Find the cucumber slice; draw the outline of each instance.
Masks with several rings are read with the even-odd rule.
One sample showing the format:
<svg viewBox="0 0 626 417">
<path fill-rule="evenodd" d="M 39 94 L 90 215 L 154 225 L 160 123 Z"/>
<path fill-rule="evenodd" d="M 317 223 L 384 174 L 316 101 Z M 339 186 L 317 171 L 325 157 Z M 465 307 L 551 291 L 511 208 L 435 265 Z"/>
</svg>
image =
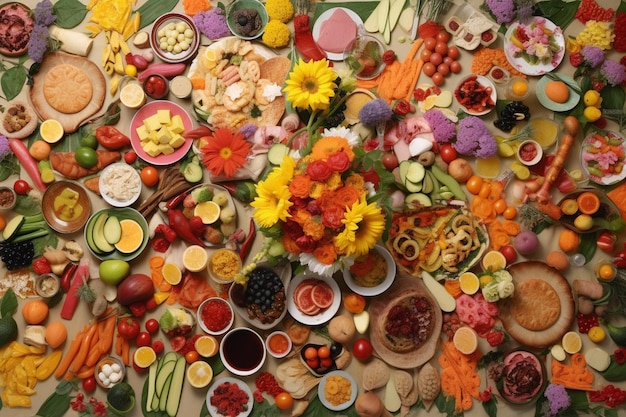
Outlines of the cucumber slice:
<svg viewBox="0 0 626 417">
<path fill-rule="evenodd" d="M 192 183 L 196 183 L 202 180 L 203 176 L 203 172 L 202 167 L 198 164 L 192 163 L 188 163 L 183 170 L 183 175 L 187 181 Z"/>
<path fill-rule="evenodd" d="M 18 215 L 13 218 L 6 224 L 5 228 L 2 233 L 4 240 L 10 240 L 17 235 L 17 233 L 22 225 L 25 221 L 25 216 L 21 215 Z"/>
<path fill-rule="evenodd" d="M 268 160 L 271 164 L 276 166 L 280 165 L 283 161 L 284 157 L 289 154 L 289 149 L 286 145 L 281 143 L 276 143 L 278 144 L 273 144 L 270 148 L 268 152 Z"/>
</svg>

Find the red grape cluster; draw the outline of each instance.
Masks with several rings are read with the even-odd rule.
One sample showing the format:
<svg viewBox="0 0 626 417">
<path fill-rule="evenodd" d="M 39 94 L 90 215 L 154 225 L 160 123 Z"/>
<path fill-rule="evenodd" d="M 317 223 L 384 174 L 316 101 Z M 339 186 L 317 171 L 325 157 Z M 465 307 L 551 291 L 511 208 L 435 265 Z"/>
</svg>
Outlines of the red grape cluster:
<svg viewBox="0 0 626 417">
<path fill-rule="evenodd" d="M 587 315 L 578 312 L 577 316 L 577 320 L 578 328 L 580 333 L 587 334 L 592 327 L 599 325 L 598 317 L 594 314 L 587 314 Z"/>
<path fill-rule="evenodd" d="M 426 38 L 424 41 L 424 49 L 420 52 L 420 57 L 424 63 L 422 70 L 424 74 L 430 77 L 435 85 L 439 86 L 444 83 L 444 78 L 451 73 L 459 73 L 461 70 L 461 65 L 458 60 L 460 53 L 458 47 L 454 46 L 447 46 L 451 36 L 445 31 L 440 31 L 435 38 Z"/>
</svg>

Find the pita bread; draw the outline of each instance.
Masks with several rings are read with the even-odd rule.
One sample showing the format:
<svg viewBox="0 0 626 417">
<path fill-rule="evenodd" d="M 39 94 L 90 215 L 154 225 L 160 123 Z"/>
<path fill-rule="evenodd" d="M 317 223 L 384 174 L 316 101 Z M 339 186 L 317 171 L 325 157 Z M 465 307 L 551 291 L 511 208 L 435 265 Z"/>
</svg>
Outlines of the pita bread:
<svg viewBox="0 0 626 417">
<path fill-rule="evenodd" d="M 33 78 L 33 84 L 30 90 L 29 98 L 31 103 L 41 120 L 56 119 L 61 123 L 66 133 L 71 133 L 76 131 L 80 125 L 102 109 L 106 94 L 106 81 L 99 67 L 93 62 L 86 58 L 61 52 L 54 52 L 46 56 L 41 64 L 40 70 Z M 68 66 L 75 68 L 77 74 L 83 73 L 87 76 L 91 89 L 91 97 L 83 108 L 75 112 L 66 113 L 52 106 L 48 101 L 45 90 L 46 78 L 52 73 L 51 78 L 60 71 L 64 72 L 63 68 L 69 68 Z M 77 91 L 79 85 L 85 85 L 85 83 L 73 84 L 71 90 L 79 97 L 85 93 Z M 73 105 L 68 110 L 75 110 L 81 106 Z M 63 98 L 68 99 L 71 95 L 63 93 Z M 48 92 L 49 99 L 53 94 L 49 87 Z M 57 103 L 57 107 L 63 108 L 62 106 Z M 61 69 L 54 69 L 61 65 Z"/>
<path fill-rule="evenodd" d="M 78 113 L 88 105 L 92 97 L 93 90 L 91 81 L 86 73 L 81 69 L 73 65 L 67 64 L 61 64 L 50 69 L 44 78 L 43 93 L 46 100 L 51 107 L 60 112 L 68 114 Z"/>
</svg>

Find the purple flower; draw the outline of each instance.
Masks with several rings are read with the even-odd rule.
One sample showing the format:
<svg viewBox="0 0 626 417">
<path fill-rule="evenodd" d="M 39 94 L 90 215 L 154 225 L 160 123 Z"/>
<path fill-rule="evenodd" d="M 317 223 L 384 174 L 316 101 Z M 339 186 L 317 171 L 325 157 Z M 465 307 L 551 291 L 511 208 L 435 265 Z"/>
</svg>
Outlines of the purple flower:
<svg viewBox="0 0 626 417">
<path fill-rule="evenodd" d="M 601 75 L 603 76 L 607 83 L 613 85 L 613 86 L 621 84 L 626 78 L 626 69 L 618 62 L 608 59 L 603 62 L 600 71 Z"/>
<path fill-rule="evenodd" d="M 586 64 L 592 68 L 599 66 L 603 62 L 605 57 L 603 50 L 595 46 L 591 45 L 585 45 L 580 52 Z"/>
<path fill-rule="evenodd" d="M 429 124 L 433 133 L 434 138 L 437 143 L 443 144 L 448 142 L 456 136 L 456 128 L 453 122 L 446 117 L 439 109 L 431 109 L 426 111 L 423 116 Z"/>
<path fill-rule="evenodd" d="M 511 22 L 516 16 L 515 9 L 515 5 L 513 0 L 486 0 L 486 3 L 490 10 L 496 18 L 497 23 L 501 24 Z"/>
<path fill-rule="evenodd" d="M 481 119 L 475 116 L 467 116 L 459 122 L 459 129 L 457 133 L 457 139 L 453 146 L 461 155 L 471 155 L 483 158 L 495 155 L 497 151 L 497 146 L 495 139 Z"/>
<path fill-rule="evenodd" d="M 44 26 L 48 26 L 55 22 L 57 17 L 53 11 L 53 6 L 50 0 L 41 0 L 36 6 L 33 12 L 34 19 L 36 23 Z"/>
<path fill-rule="evenodd" d="M 0 135 L 0 160 L 4 159 L 7 156 L 11 153 L 11 151 L 7 137 L 3 135 Z"/>
<path fill-rule="evenodd" d="M 534 5 L 532 0 L 517 0 L 516 2 L 517 12 L 517 16 L 520 21 L 524 22 L 532 17 Z"/>
<path fill-rule="evenodd" d="M 376 99 L 369 102 L 363 106 L 359 112 L 359 118 L 364 125 L 371 126 L 375 126 L 381 122 L 385 122 L 392 118 L 393 114 L 393 111 L 387 102 L 382 99 Z"/>
<path fill-rule="evenodd" d="M 49 35 L 47 26 L 35 24 L 29 38 L 28 47 L 28 55 L 33 61 L 38 63 L 42 62 L 44 56 L 47 50 L 48 44 L 48 37 Z"/>
<path fill-rule="evenodd" d="M 561 411 L 567 408 L 571 405 L 571 400 L 566 390 L 562 385 L 556 384 L 549 384 L 545 391 L 544 395 L 549 401 L 549 416 L 555 416 Z"/>
<path fill-rule="evenodd" d="M 223 10 L 218 6 L 207 11 L 202 11 L 193 16 L 193 20 L 199 30 L 210 39 L 213 40 L 219 39 L 231 35 L 231 33 L 226 22 L 226 17 Z"/>
<path fill-rule="evenodd" d="M 248 123 L 244 125 L 239 129 L 239 133 L 243 134 L 247 140 L 251 140 L 255 133 L 258 128 L 259 127 L 254 124 L 250 123 Z"/>
</svg>

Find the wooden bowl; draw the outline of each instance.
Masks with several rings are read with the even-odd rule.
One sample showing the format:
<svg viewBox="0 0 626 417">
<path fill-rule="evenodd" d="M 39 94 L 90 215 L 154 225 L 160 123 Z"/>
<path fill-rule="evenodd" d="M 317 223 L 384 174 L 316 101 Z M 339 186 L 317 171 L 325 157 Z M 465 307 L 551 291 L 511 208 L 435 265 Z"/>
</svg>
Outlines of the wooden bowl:
<svg viewBox="0 0 626 417">
<path fill-rule="evenodd" d="M 89 197 L 86 190 L 79 184 L 71 181 L 57 181 L 48 187 L 43 196 L 42 203 L 42 212 L 45 219 L 49 226 L 54 230 L 60 233 L 72 233 L 80 230 L 86 223 L 91 213 L 91 205 Z M 68 217 L 68 209 L 63 207 L 62 193 L 67 189 L 77 194 L 77 199 L 75 209 L 80 205 L 82 211 L 72 217 Z"/>
</svg>

